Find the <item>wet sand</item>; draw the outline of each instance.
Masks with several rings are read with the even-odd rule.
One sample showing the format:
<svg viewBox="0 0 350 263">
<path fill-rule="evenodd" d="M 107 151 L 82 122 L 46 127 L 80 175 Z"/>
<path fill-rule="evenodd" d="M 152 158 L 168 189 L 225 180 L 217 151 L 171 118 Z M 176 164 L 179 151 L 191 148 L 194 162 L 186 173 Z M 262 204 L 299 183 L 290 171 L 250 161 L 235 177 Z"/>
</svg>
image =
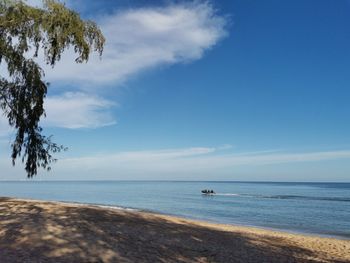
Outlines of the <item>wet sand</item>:
<svg viewBox="0 0 350 263">
<path fill-rule="evenodd" d="M 246 227 L 215 224 L 150 213 L 119 210 L 94 206 L 7 198 L 0 198 L 0 262 L 133 262 L 251 262 L 350 262 L 350 241 L 272 231 Z"/>
</svg>

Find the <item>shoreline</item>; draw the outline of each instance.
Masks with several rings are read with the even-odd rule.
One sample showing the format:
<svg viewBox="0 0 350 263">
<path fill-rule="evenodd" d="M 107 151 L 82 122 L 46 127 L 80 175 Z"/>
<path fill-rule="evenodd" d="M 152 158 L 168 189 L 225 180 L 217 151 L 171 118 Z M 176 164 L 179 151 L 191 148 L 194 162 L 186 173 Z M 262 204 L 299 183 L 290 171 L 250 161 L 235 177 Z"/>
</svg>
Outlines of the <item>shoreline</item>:
<svg viewBox="0 0 350 263">
<path fill-rule="evenodd" d="M 209 220 L 173 214 L 163 213 L 159 211 L 147 210 L 148 209 L 126 207 L 115 205 L 110 205 L 95 203 L 86 203 L 70 201 L 33 199 L 29 198 L 6 197 L 0 196 L 0 198 L 7 198 L 24 201 L 45 202 L 62 205 L 75 205 L 80 206 L 101 208 L 125 211 L 131 211 L 136 212 L 153 214 L 154 215 L 167 216 L 185 220 L 196 221 L 204 223 L 228 226 L 247 228 L 277 232 L 283 232 L 281 233 L 300 235 L 308 236 L 312 237 L 329 238 L 347 241 L 350 241 L 350 237 L 341 235 L 331 234 L 323 234 L 312 232 L 310 232 L 294 229 L 277 228 L 265 226 L 259 226 L 246 224 L 234 223 L 224 223 L 212 220 Z"/>
<path fill-rule="evenodd" d="M 252 227 L 237 226 L 212 223 L 203 221 L 147 212 L 119 209 L 86 204 L 11 198 L 0 198 L 0 257 L 3 262 L 131 262 L 340 262 L 350 262 L 350 241 L 340 239 L 289 233 L 280 231 L 274 231 Z"/>
</svg>

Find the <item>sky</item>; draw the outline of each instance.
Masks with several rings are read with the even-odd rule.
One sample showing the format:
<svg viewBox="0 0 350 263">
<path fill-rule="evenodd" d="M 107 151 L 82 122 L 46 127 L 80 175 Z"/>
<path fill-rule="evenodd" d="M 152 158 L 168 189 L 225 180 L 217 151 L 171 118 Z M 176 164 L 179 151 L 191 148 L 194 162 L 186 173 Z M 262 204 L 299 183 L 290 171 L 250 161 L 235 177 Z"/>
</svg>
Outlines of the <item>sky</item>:
<svg viewBox="0 0 350 263">
<path fill-rule="evenodd" d="M 142 0 L 69 0 L 65 3 L 84 18 L 96 21 L 101 28 L 107 40 L 102 59 L 93 53 L 87 64 L 74 64 L 75 54 L 71 49 L 66 51 L 59 63 L 52 69 L 39 60 L 51 85 L 45 104 L 47 115 L 41 122 L 46 135 L 54 135 L 55 141 L 68 147 L 68 151 L 58 155 L 58 161 L 50 172 L 40 171 L 35 180 L 203 180 L 258 181 L 327 181 L 350 182 L 350 103 L 350 1 L 344 0 L 214 0 L 210 1 Z M 0 119 L 0 180 L 25 180 L 26 175 L 21 164 L 11 167 L 10 146 L 13 133 L 4 118 Z M 40 0 L 30 0 L 28 4 L 40 6 Z"/>
</svg>

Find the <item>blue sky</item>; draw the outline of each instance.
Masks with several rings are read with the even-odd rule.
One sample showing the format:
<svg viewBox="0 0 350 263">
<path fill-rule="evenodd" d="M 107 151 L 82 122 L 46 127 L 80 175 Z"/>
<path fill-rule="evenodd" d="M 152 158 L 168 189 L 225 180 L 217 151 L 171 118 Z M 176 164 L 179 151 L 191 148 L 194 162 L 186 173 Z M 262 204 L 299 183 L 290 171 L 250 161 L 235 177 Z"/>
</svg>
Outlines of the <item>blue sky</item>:
<svg viewBox="0 0 350 263">
<path fill-rule="evenodd" d="M 59 156 L 60 160 L 50 173 L 40 172 L 39 179 L 84 179 L 95 180 L 104 179 L 227 180 L 318 181 L 350 181 L 350 110 L 348 103 L 350 96 L 350 2 L 343 0 L 290 0 L 168 1 L 105 0 L 97 1 L 70 0 L 66 3 L 84 17 L 97 21 L 107 38 L 107 44 L 102 60 L 93 55 L 87 65 L 73 65 L 74 54 L 69 50 L 54 70 L 45 67 L 51 86 L 47 102 L 47 119 L 42 121 L 46 134 L 53 134 L 56 141 L 69 147 L 69 151 Z M 0 119 L 0 142 L 3 149 L 0 161 L 2 167 L 1 179 L 20 179 L 26 177 L 21 167 L 12 168 L 8 158 L 11 133 Z M 38 4 L 39 0 L 30 0 L 31 4 Z"/>
</svg>

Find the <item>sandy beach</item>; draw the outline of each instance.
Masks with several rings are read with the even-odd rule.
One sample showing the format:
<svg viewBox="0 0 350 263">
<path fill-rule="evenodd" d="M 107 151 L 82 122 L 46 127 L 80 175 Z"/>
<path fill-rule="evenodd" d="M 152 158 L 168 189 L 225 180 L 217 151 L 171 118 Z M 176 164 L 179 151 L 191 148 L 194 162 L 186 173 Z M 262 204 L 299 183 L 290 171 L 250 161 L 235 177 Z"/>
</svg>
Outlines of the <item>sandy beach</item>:
<svg viewBox="0 0 350 263">
<path fill-rule="evenodd" d="M 243 262 L 350 262 L 350 241 L 337 239 L 286 233 L 246 227 L 215 224 L 150 213 L 103 208 L 96 206 L 6 198 L 0 198 L 0 262 Z"/>
</svg>

